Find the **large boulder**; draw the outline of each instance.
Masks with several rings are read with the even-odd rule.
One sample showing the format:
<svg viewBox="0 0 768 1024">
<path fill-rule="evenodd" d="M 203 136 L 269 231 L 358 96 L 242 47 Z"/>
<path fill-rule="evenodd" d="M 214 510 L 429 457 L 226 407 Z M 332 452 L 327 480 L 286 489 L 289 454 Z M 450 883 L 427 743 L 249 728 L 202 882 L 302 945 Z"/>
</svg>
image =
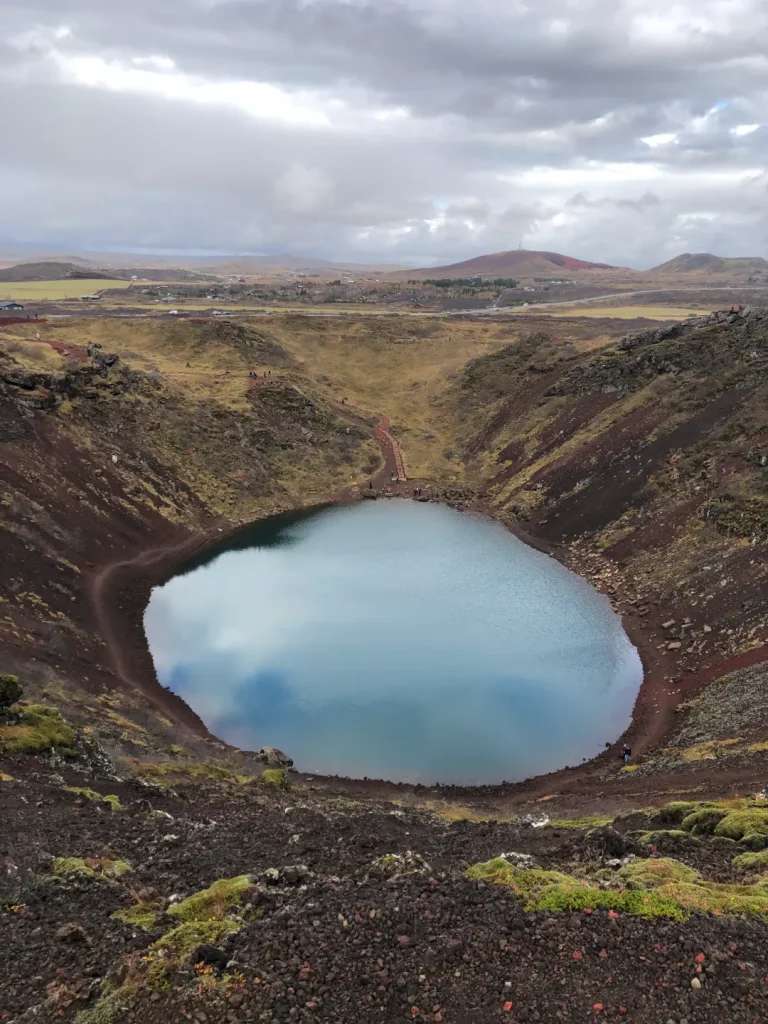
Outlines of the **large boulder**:
<svg viewBox="0 0 768 1024">
<path fill-rule="evenodd" d="M 287 756 L 284 752 L 274 747 L 266 747 L 259 750 L 256 755 L 257 759 L 269 767 L 293 767 L 293 760 Z"/>
</svg>

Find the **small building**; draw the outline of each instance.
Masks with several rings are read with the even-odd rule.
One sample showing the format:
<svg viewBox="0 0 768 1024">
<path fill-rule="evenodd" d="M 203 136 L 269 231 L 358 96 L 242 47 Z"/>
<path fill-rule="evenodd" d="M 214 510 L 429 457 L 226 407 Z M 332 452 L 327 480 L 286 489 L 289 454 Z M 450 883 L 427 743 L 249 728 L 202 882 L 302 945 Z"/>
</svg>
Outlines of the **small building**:
<svg viewBox="0 0 768 1024">
<path fill-rule="evenodd" d="M 0 311 L 5 312 L 14 312 L 21 311 L 25 308 L 22 304 L 9 300 L 0 300 Z"/>
</svg>

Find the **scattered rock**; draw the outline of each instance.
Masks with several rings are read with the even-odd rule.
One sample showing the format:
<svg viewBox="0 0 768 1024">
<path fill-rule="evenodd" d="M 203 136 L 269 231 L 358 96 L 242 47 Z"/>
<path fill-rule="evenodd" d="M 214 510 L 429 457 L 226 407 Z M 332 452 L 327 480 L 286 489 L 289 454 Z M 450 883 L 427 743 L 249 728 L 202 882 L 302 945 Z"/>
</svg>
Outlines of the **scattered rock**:
<svg viewBox="0 0 768 1024">
<path fill-rule="evenodd" d="M 70 922 L 64 924 L 57 929 L 55 937 L 59 941 L 71 944 L 88 944 L 88 937 L 82 926 L 74 922 Z"/>
<path fill-rule="evenodd" d="M 220 971 L 224 970 L 229 962 L 229 956 L 220 948 L 212 945 L 202 944 L 192 953 L 191 962 L 195 964 L 201 963 L 211 966 Z"/>
</svg>

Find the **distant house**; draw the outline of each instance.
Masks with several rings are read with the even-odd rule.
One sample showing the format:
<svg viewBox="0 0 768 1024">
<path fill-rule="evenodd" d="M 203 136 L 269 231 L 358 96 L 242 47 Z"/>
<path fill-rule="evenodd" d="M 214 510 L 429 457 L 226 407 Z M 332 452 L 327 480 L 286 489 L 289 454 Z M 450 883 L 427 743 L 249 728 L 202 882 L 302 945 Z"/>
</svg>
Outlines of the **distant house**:
<svg viewBox="0 0 768 1024">
<path fill-rule="evenodd" d="M 0 311 L 8 312 L 9 311 L 23 311 L 24 306 L 14 301 L 6 300 L 0 300 Z"/>
</svg>

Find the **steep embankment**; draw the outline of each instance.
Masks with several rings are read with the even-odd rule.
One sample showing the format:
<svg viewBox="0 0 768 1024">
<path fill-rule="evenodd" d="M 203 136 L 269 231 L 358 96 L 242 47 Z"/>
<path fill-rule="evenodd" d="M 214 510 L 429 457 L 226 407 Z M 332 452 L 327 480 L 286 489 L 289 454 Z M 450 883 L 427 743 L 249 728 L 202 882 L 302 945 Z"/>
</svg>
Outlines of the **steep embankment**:
<svg viewBox="0 0 768 1024">
<path fill-rule="evenodd" d="M 660 741 L 675 720 L 674 708 L 706 680 L 765 657 L 768 640 L 768 507 L 766 469 L 768 462 L 768 312 L 760 311 L 714 315 L 630 336 L 592 356 L 540 334 L 469 364 L 451 394 L 457 418 L 476 425 L 466 437 L 464 451 L 470 477 L 491 512 L 542 542 L 613 597 L 639 646 L 653 684 L 645 687 L 637 708 L 635 734 L 642 748 Z M 765 717 L 752 723 L 752 733 L 765 732 Z"/>
<path fill-rule="evenodd" d="M 33 695 L 44 691 L 134 755 L 141 750 L 143 728 L 166 729 L 171 721 L 146 709 L 147 696 L 175 718 L 199 728 L 199 723 L 181 704 L 154 684 L 140 622 L 148 586 L 172 567 L 185 550 L 234 525 L 274 511 L 324 500 L 377 463 L 368 428 L 349 422 L 312 394 L 312 384 L 291 371 L 274 378 L 262 375 L 257 393 L 249 394 L 249 378 L 244 370 L 229 380 L 226 394 L 241 391 L 239 409 L 205 396 L 203 386 L 188 389 L 159 373 L 136 372 L 102 351 L 64 348 L 57 368 L 30 369 L 30 351 L 39 362 L 34 345 L 18 343 L 16 357 L 0 352 L 0 472 L 2 512 L 0 519 L 0 648 L 3 670 L 19 672 Z M 290 364 L 290 358 L 271 345 L 260 354 L 248 349 L 248 365 Z M 93 702 L 117 686 L 122 708 L 101 709 Z M 136 583 L 136 567 L 143 568 L 143 579 Z"/>
</svg>

